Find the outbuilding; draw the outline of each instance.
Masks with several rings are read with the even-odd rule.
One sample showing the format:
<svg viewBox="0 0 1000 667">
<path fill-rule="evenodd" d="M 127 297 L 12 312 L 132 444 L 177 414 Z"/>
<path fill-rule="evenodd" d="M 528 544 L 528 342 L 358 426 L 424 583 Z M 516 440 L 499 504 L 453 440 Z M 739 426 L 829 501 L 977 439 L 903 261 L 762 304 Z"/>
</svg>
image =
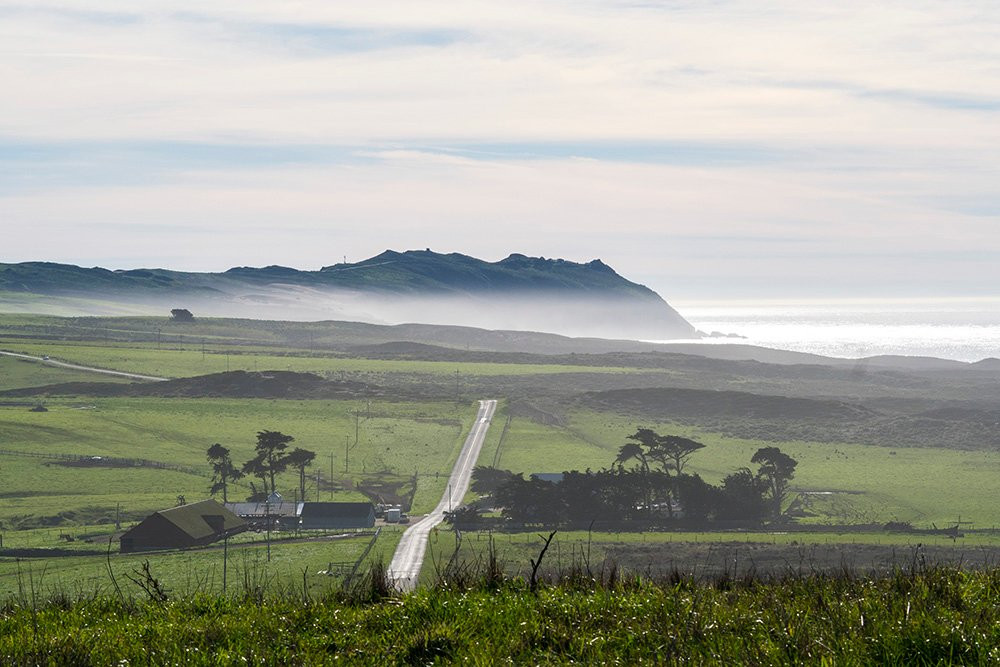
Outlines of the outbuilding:
<svg viewBox="0 0 1000 667">
<path fill-rule="evenodd" d="M 536 472 L 530 474 L 530 479 L 558 484 L 563 481 L 565 474 L 561 472 L 557 473 L 545 472 Z"/>
<path fill-rule="evenodd" d="M 297 529 L 304 502 L 291 502 L 279 501 L 274 503 L 268 502 L 255 502 L 227 503 L 225 507 L 247 522 L 250 527 L 266 527 L 269 520 L 272 527 L 287 529 Z"/>
<path fill-rule="evenodd" d="M 209 544 L 246 530 L 247 523 L 212 499 L 155 512 L 144 520 L 123 534 L 120 539 L 120 553 L 126 553 L 165 549 L 181 549 Z"/>
<path fill-rule="evenodd" d="M 357 529 L 373 527 L 375 522 L 375 512 L 374 505 L 369 502 L 305 502 L 301 510 L 301 529 Z"/>
</svg>

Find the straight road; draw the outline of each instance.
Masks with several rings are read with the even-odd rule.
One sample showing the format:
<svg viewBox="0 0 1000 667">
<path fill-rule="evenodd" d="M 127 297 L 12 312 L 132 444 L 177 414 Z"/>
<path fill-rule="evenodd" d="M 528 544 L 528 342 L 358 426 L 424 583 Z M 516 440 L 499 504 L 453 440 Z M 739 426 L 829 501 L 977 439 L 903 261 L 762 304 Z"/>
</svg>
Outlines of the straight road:
<svg viewBox="0 0 1000 667">
<path fill-rule="evenodd" d="M 440 502 L 432 512 L 406 530 L 399 543 L 389 567 L 389 574 L 397 589 L 404 591 L 412 590 L 416 585 L 425 554 L 429 536 L 432 529 L 443 521 L 445 512 L 449 510 L 454 502 L 455 506 L 459 505 L 467 492 L 471 479 L 472 470 L 477 460 L 497 404 L 497 400 L 481 400 L 476 420 L 467 438 L 449 479 L 449 484 Z"/>
<path fill-rule="evenodd" d="M 0 355 L 15 358 L 43 363 L 47 365 L 68 369 L 109 375 L 144 381 L 166 381 L 167 378 L 143 375 L 119 371 L 90 367 L 63 362 L 36 356 L 4 351 L 0 351 Z"/>
</svg>

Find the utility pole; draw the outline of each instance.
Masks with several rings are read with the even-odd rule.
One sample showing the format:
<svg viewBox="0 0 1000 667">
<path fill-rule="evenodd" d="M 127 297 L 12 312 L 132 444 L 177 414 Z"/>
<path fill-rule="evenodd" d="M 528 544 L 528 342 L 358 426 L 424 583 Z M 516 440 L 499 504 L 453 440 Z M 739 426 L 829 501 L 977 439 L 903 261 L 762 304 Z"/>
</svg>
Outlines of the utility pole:
<svg viewBox="0 0 1000 667">
<path fill-rule="evenodd" d="M 267 562 L 271 562 L 271 553 L 270 534 L 271 530 L 270 507 L 270 499 L 268 498 L 265 502 L 266 535 L 267 553 Z"/>
<path fill-rule="evenodd" d="M 223 576 L 223 592 L 225 596 L 227 589 L 227 577 L 228 555 L 228 541 L 229 533 L 227 529 L 224 535 L 224 553 Z"/>
<path fill-rule="evenodd" d="M 331 450 L 330 457 L 330 500 L 333 501 L 333 489 L 334 467 L 334 452 Z"/>
</svg>

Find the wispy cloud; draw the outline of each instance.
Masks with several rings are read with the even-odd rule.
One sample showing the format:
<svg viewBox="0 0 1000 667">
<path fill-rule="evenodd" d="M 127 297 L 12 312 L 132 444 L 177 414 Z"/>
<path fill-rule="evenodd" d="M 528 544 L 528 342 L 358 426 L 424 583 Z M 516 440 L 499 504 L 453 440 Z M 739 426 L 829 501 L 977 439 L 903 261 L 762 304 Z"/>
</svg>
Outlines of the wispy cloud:
<svg viewBox="0 0 1000 667">
<path fill-rule="evenodd" d="M 496 256 L 510 250 L 585 259 L 601 256 L 656 287 L 720 290 L 729 280 L 776 292 L 796 286 L 879 284 L 923 290 L 943 271 L 971 290 L 998 278 L 1000 201 L 995 184 L 1000 161 L 1000 5 L 980 1 L 848 3 L 736 0 L 647 2 L 595 0 L 343 3 L 299 3 L 94 0 L 84 9 L 65 3 L 0 3 L 0 202 L 5 260 L 38 258 L 40 233 L 49 259 L 114 258 L 188 257 L 184 269 L 251 262 L 320 265 L 345 253 L 356 258 L 390 245 L 445 248 Z M 226 244 L 184 244 L 192 225 Z"/>
<path fill-rule="evenodd" d="M 201 30 L 206 37 L 231 41 L 247 47 L 264 48 L 301 57 L 331 55 L 418 47 L 441 48 L 472 39 L 472 35 L 465 30 L 429 27 L 411 29 L 364 25 L 255 21 L 229 18 L 203 13 L 179 12 L 169 15 L 170 19 L 192 30 Z"/>
</svg>

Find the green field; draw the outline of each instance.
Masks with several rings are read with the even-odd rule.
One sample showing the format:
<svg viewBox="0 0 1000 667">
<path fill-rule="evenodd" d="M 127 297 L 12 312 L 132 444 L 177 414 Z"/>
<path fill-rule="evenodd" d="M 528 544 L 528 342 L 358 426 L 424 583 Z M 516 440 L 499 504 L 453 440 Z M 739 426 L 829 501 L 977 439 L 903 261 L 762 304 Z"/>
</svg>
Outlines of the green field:
<svg viewBox="0 0 1000 667">
<path fill-rule="evenodd" d="M 191 501 L 207 495 L 210 472 L 204 453 L 216 441 L 230 448 L 237 462 L 250 458 L 257 430 L 276 430 L 296 437 L 294 445 L 318 452 L 313 471 L 329 481 L 332 455 L 335 480 L 343 486 L 365 473 L 385 472 L 401 476 L 419 475 L 413 511 L 422 512 L 434 507 L 445 487 L 445 474 L 456 457 L 475 412 L 475 406 L 450 403 L 404 403 L 381 401 L 370 404 L 351 401 L 307 401 L 224 399 L 165 399 L 161 398 L 49 400 L 48 413 L 34 413 L 21 406 L 0 406 L 0 448 L 24 453 L 133 458 L 184 466 L 183 471 L 146 468 L 67 467 L 49 459 L 0 454 L 0 522 L 20 516 L 53 517 L 60 513 L 100 506 L 110 511 L 119 503 L 132 515 L 174 505 L 179 494 Z M 296 474 L 286 473 L 279 478 L 278 489 L 292 498 L 298 482 Z M 341 500 L 362 499 L 355 491 L 345 490 L 334 495 Z M 316 496 L 315 478 L 310 476 L 306 496 Z M 352 444 L 346 473 L 344 456 L 348 438 Z M 356 425 L 360 443 L 354 446 Z"/>
<path fill-rule="evenodd" d="M 542 425 L 524 418 L 515 418 L 500 455 L 500 467 L 524 473 L 607 468 L 613 463 L 618 449 L 639 426 L 692 438 L 707 445 L 691 457 L 688 469 L 713 484 L 741 466 L 750 466 L 750 458 L 759 447 L 776 445 L 799 461 L 791 493 L 808 492 L 808 501 L 816 517 L 803 519 L 807 522 L 860 523 L 907 521 L 923 526 L 952 524 L 958 520 L 974 522 L 975 527 L 1000 526 L 1000 506 L 996 501 L 996 480 L 1000 478 L 1000 451 L 968 451 L 938 448 L 889 448 L 863 445 L 798 442 L 772 442 L 736 439 L 668 422 L 641 422 L 619 415 L 579 410 L 566 415 L 566 426 Z M 495 451 L 484 448 L 479 465 L 491 465 Z"/>
<path fill-rule="evenodd" d="M 174 505 L 181 494 L 190 502 L 206 497 L 210 480 L 204 451 L 215 441 L 229 447 L 238 463 L 250 457 L 258 430 L 278 430 L 296 437 L 295 445 L 318 452 L 305 489 L 307 498 L 331 498 L 342 500 L 363 499 L 354 484 L 379 478 L 409 489 L 415 472 L 414 515 L 436 506 L 476 411 L 473 402 L 390 400 L 287 400 L 216 398 L 100 398 L 80 396 L 45 399 L 48 412 L 28 412 L 29 401 L 11 400 L 0 411 L 0 469 L 0 523 L 6 548 L 99 550 L 97 541 L 64 543 L 61 534 L 79 534 L 88 524 L 106 524 L 120 511 L 125 526 L 154 510 Z M 610 467 L 624 438 L 641 426 L 695 438 L 707 446 L 692 457 L 688 468 L 714 483 L 748 461 L 758 447 L 776 444 L 799 461 L 791 496 L 802 493 L 811 514 L 799 523 L 869 524 L 897 520 L 923 527 L 950 525 L 960 518 L 984 529 L 1000 523 L 994 496 L 1000 465 L 998 452 L 925 448 L 890 448 L 851 444 L 749 440 L 730 437 L 665 420 L 653 423 L 617 414 L 568 408 L 559 427 L 516 416 L 498 451 L 506 417 L 507 403 L 502 400 L 478 463 L 527 473 Z M 209 335 L 216 323 L 199 323 L 207 343 L 109 342 L 51 342 L 8 338 L 0 347 L 99 367 L 176 378 L 228 370 L 293 370 L 360 379 L 392 388 L 403 376 L 450 383 L 453 375 L 484 378 L 487 385 L 506 376 L 577 373 L 632 373 L 636 369 L 548 364 L 470 363 L 363 359 L 299 347 L 279 348 L 258 339 L 226 344 L 232 328 L 224 325 L 215 341 Z M 633 565 L 662 558 L 661 552 L 680 558 L 704 558 L 704 548 L 758 545 L 758 557 L 783 558 L 781 550 L 839 544 L 910 549 L 916 540 L 935 548 L 947 548 L 945 537 L 817 532 L 788 534 L 666 533 L 660 535 L 605 533 L 585 536 L 594 558 L 619 557 Z M 286 582 L 320 568 L 318 561 L 349 560 L 351 544 L 287 543 L 276 546 L 275 564 L 287 563 L 275 579 Z M 150 563 L 178 591 L 209 576 L 216 583 L 217 555 L 211 550 L 157 555 Z M 108 381 L 114 378 L 0 358 L 0 389 L 85 380 Z M 43 571 L 46 582 L 98 582 L 106 576 L 96 555 L 25 560 L 34 572 Z M 56 455 L 147 460 L 173 467 L 72 467 L 61 464 Z M 498 536 L 518 571 L 538 549 L 536 534 Z M 454 550 L 454 537 L 442 527 L 433 540 L 423 576 L 427 581 Z M 556 540 L 555 563 L 568 563 L 583 547 L 584 536 L 565 532 Z M 18 581 L 17 562 L 0 563 L 0 591 Z M 475 560 L 481 554 L 482 538 L 469 535 L 463 545 L 462 559 Z M 297 476 L 285 472 L 277 486 L 285 496 L 296 496 Z M 243 537 L 233 545 L 243 561 L 256 563 L 258 546 L 242 546 Z M 971 535 L 959 544 L 993 550 L 994 538 Z M 231 492 L 236 499 L 250 492 L 245 482 Z M 135 569 L 132 557 L 115 557 L 114 562 Z M 52 320 L 40 319 L 39 326 L 53 327 Z M 345 446 L 352 445 L 345 471 Z M 765 555 L 767 545 L 779 552 Z"/>
<path fill-rule="evenodd" d="M 77 397 L 46 399 L 47 412 L 29 412 L 29 401 L 11 400 L 0 407 L 0 531 L 3 547 L 17 553 L 30 549 L 30 559 L 0 559 L 0 594 L 15 592 L 29 580 L 42 587 L 67 590 L 101 589 L 110 582 L 103 556 L 110 522 L 119 515 L 125 528 L 154 510 L 173 506 L 182 495 L 188 502 L 206 497 L 210 482 L 205 450 L 216 441 L 230 448 L 237 463 L 250 457 L 258 430 L 277 430 L 296 437 L 293 445 L 316 451 L 318 457 L 308 476 L 306 498 L 364 500 L 354 483 L 399 482 L 409 490 L 416 475 L 412 512 L 419 514 L 437 505 L 476 411 L 475 404 L 379 400 L 300 400 L 177 398 L 111 398 Z M 330 542 L 275 543 L 268 568 L 260 565 L 263 546 L 244 544 L 248 536 L 234 538 L 230 558 L 230 577 L 238 576 L 240 563 L 253 565 L 255 576 L 300 587 L 303 571 L 314 594 L 333 580 L 315 573 L 332 562 L 353 561 L 368 542 L 364 539 Z M 202 353 L 136 348 L 34 344 L 26 352 L 56 357 L 65 352 L 87 352 L 71 360 L 118 371 L 142 368 L 131 363 L 173 363 L 171 373 L 185 374 L 184 364 L 202 358 Z M 214 590 L 221 582 L 220 556 L 213 549 L 148 555 L 155 574 L 176 591 Z M 0 389 L 73 381 L 107 381 L 106 376 L 57 368 L 41 363 L 0 358 Z M 247 364 L 292 360 L 302 369 L 331 371 L 335 358 L 231 355 Z M 374 553 L 389 559 L 400 534 L 398 529 L 384 532 Z M 297 496 L 298 476 L 290 471 L 278 477 L 278 490 L 288 497 Z M 113 568 L 124 573 L 135 569 L 145 557 L 113 555 Z M 347 359 L 351 373 L 390 363 Z M 118 459 L 141 460 L 169 467 L 118 466 Z M 230 499 L 240 499 L 250 491 L 245 481 L 230 490 Z M 66 455 L 88 459 L 88 466 L 67 465 Z M 225 361 L 225 355 L 204 355 L 209 359 Z M 58 555 L 83 551 L 98 555 Z M 201 373 L 194 363 L 187 370 Z"/>
<path fill-rule="evenodd" d="M 727 568 L 741 571 L 752 568 L 760 575 L 780 574 L 801 564 L 836 571 L 849 564 L 864 572 L 892 557 L 898 565 L 911 565 L 914 554 L 932 561 L 938 559 L 978 566 L 993 564 L 1000 555 L 1000 534 L 972 533 L 956 540 L 940 535 L 874 532 L 764 531 L 662 532 L 614 532 L 561 530 L 557 531 L 544 560 L 546 574 L 567 572 L 588 562 L 595 572 L 612 563 L 633 574 L 663 575 L 675 566 L 689 572 L 717 573 Z M 530 574 L 531 560 L 537 558 L 548 530 L 525 530 L 490 533 L 486 531 L 463 531 L 459 539 L 453 531 L 442 529 L 432 533 L 421 582 L 429 585 L 435 582 L 453 559 L 478 566 L 487 560 L 491 546 L 504 570 L 512 577 Z"/>
<path fill-rule="evenodd" d="M 0 391 L 27 387 L 70 382 L 88 382 L 96 380 L 114 382 L 126 382 L 129 380 L 108 375 L 99 375 L 92 373 L 44 365 L 33 361 L 0 356 Z"/>
<path fill-rule="evenodd" d="M 271 561 L 267 560 L 267 548 L 262 534 L 244 533 L 231 540 L 228 550 L 227 589 L 234 592 L 242 590 L 248 582 L 274 592 L 282 592 L 287 589 L 302 590 L 304 573 L 307 590 L 312 594 L 320 594 L 343 581 L 343 571 L 359 559 L 372 539 L 371 534 L 335 539 L 311 538 L 305 541 L 277 533 L 272 536 Z M 63 543 L 54 547 L 94 551 L 93 555 L 16 558 L 0 558 L 0 600 L 25 592 L 31 585 L 41 594 L 61 591 L 75 595 L 114 594 L 106 553 L 108 535 L 89 543 Z M 208 548 L 126 555 L 111 553 L 110 563 L 119 587 L 130 596 L 142 596 L 143 592 L 127 579 L 148 560 L 153 575 L 175 595 L 223 592 L 223 549 L 221 544 Z M 399 528 L 388 527 L 382 529 L 365 562 L 389 561 L 403 530 Z M 331 563 L 342 566 L 334 577 L 323 574 Z M 36 535 L 35 544 L 44 542 L 43 535 Z"/>
<path fill-rule="evenodd" d="M 112 343 L 105 345 L 88 343 L 72 344 L 55 344 L 0 338 L 0 349 L 37 356 L 48 355 L 57 360 L 93 367 L 160 377 L 185 377 L 230 371 L 278 370 L 326 374 L 349 373 L 365 374 L 373 378 L 387 374 L 471 375 L 483 376 L 585 373 L 616 373 L 635 372 L 633 368 L 542 364 L 524 364 L 368 359 L 307 352 L 303 350 L 290 350 L 283 354 L 267 349 L 225 348 L 195 345 L 184 348 L 157 349 L 155 344 L 128 344 Z"/>
</svg>

